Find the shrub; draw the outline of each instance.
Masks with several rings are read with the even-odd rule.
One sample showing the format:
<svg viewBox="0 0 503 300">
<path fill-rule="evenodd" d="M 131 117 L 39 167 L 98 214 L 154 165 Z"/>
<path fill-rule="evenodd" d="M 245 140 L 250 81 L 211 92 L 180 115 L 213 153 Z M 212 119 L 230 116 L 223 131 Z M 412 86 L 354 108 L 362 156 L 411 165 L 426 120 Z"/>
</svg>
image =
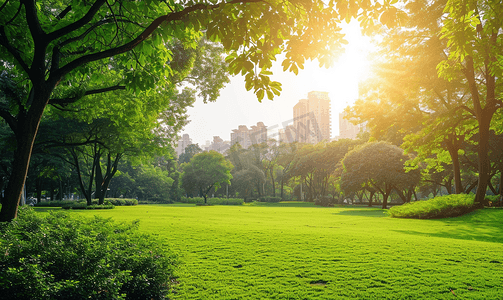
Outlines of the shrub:
<svg viewBox="0 0 503 300">
<path fill-rule="evenodd" d="M 138 221 L 129 224 L 113 222 L 112 220 L 98 217 L 90 218 L 76 217 L 62 211 L 45 214 L 38 214 L 28 207 L 20 207 L 18 218 L 9 223 L 0 223 L 0 299 L 164 299 L 175 282 L 173 272 L 177 262 L 176 257 L 166 250 L 160 241 L 140 232 L 138 228 Z"/>
<path fill-rule="evenodd" d="M 239 198 L 207 198 L 207 204 L 214 205 L 242 205 L 244 202 L 244 200 Z M 200 197 L 195 197 L 191 198 L 185 197 L 181 197 L 181 201 L 180 202 L 184 203 L 199 204 L 203 204 L 204 202 L 204 198 Z"/>
<path fill-rule="evenodd" d="M 315 200 L 314 204 L 317 205 L 327 207 L 332 206 L 335 204 L 337 204 L 337 200 L 330 196 L 321 196 L 321 197 Z"/>
<path fill-rule="evenodd" d="M 169 199 L 153 199 L 155 200 L 150 199 L 148 200 L 138 200 L 138 204 L 171 204 L 175 202 Z"/>
<path fill-rule="evenodd" d="M 204 203 L 204 198 L 200 197 L 195 197 L 189 198 L 191 197 L 186 197 L 182 196 L 180 202 L 183 203 L 195 204 L 200 203 Z"/>
<path fill-rule="evenodd" d="M 243 205 L 244 201 L 243 199 L 239 198 L 208 198 L 208 203 L 214 205 Z"/>
<path fill-rule="evenodd" d="M 84 199 L 82 200 L 68 200 L 54 201 L 40 202 L 34 205 L 37 207 L 62 207 L 66 205 L 81 204 L 86 204 L 86 200 Z M 96 201 L 95 200 L 96 204 L 98 203 L 97 199 Z"/>
<path fill-rule="evenodd" d="M 261 197 L 258 199 L 260 203 L 261 202 L 274 203 L 278 203 L 282 200 L 281 197 L 265 196 L 266 197 Z"/>
<path fill-rule="evenodd" d="M 406 218 L 431 219 L 460 216 L 476 209 L 474 202 L 474 195 L 470 194 L 452 194 L 454 195 L 439 196 L 429 200 L 409 203 L 399 206 L 392 207 L 388 212 L 391 217 Z"/>
<path fill-rule="evenodd" d="M 489 206 L 500 207 L 502 207 L 503 205 L 503 200 L 501 196 L 502 195 L 486 195 L 485 199 L 489 201 L 488 202 Z"/>
<path fill-rule="evenodd" d="M 90 209 L 88 210 L 95 209 L 113 209 L 115 206 L 111 204 L 102 204 L 104 205 L 93 204 L 88 206 L 86 203 L 79 203 L 77 204 L 66 204 L 61 207 L 64 209 Z"/>
<path fill-rule="evenodd" d="M 106 198 L 104 202 L 106 203 L 104 204 L 110 204 L 116 206 L 131 206 L 138 205 L 138 200 L 136 199 L 132 199 L 114 198 Z"/>
</svg>

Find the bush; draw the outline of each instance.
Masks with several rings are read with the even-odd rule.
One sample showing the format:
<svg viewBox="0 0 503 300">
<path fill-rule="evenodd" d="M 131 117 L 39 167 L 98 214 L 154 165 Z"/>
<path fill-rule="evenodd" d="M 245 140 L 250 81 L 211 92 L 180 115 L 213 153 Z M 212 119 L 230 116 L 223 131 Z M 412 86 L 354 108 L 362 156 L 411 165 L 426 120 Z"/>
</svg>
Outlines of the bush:
<svg viewBox="0 0 503 300">
<path fill-rule="evenodd" d="M 98 217 L 90 218 L 76 217 L 62 211 L 45 214 L 38 214 L 28 207 L 20 207 L 18 218 L 9 223 L 0 223 L 0 299 L 164 299 L 175 283 L 173 272 L 177 262 L 176 257 L 165 249 L 161 242 L 148 235 L 139 232 L 137 221 L 129 224 L 113 222 L 112 220 Z"/>
<path fill-rule="evenodd" d="M 66 205 L 82 204 L 86 204 L 86 200 L 84 199 L 82 200 L 68 200 L 54 201 L 40 202 L 34 205 L 37 207 L 62 207 Z M 98 203 L 97 199 L 96 201 L 95 200 L 96 204 Z"/>
<path fill-rule="evenodd" d="M 186 197 L 182 196 L 180 202 L 183 203 L 196 204 L 200 203 L 204 203 L 204 198 L 202 197 L 195 197 L 189 198 L 191 197 Z"/>
<path fill-rule="evenodd" d="M 244 200 L 239 198 L 207 198 L 207 204 L 214 205 L 242 205 L 244 202 Z M 180 202 L 184 203 L 199 204 L 203 204 L 204 202 L 204 198 L 200 197 L 195 197 L 191 198 L 185 197 L 181 197 L 181 201 Z"/>
<path fill-rule="evenodd" d="M 274 203 L 278 203 L 282 200 L 281 197 L 265 196 L 266 197 L 261 197 L 258 199 L 260 203 L 261 202 Z"/>
<path fill-rule="evenodd" d="M 502 207 L 503 205 L 503 200 L 501 196 L 499 195 L 486 195 L 486 197 L 485 197 L 488 202 L 489 206 L 500 207 Z"/>
<path fill-rule="evenodd" d="M 321 197 L 315 200 L 314 204 L 317 205 L 327 207 L 332 206 L 335 204 L 337 204 L 337 200 L 330 196 L 321 196 Z"/>
<path fill-rule="evenodd" d="M 454 195 L 439 196 L 429 200 L 409 203 L 399 206 L 395 206 L 389 209 L 388 213 L 391 217 L 404 218 L 433 219 L 438 218 L 454 217 L 462 215 L 472 211 L 476 209 L 474 202 L 474 194 L 452 194 Z"/>
<path fill-rule="evenodd" d="M 138 205 L 138 200 L 136 199 L 132 199 L 114 198 L 106 198 L 104 202 L 106 203 L 104 204 L 110 204 L 116 206 L 131 206 Z"/>
<path fill-rule="evenodd" d="M 175 202 L 169 199 L 150 199 L 148 200 L 140 200 L 139 199 L 138 204 L 172 204 Z"/>
<path fill-rule="evenodd" d="M 79 203 L 75 204 L 66 204 L 62 206 L 62 208 L 67 210 L 70 209 L 90 209 L 88 210 L 95 209 L 113 209 L 115 206 L 111 204 L 106 204 L 100 205 L 96 204 L 90 205 L 89 206 L 85 203 Z"/>
</svg>

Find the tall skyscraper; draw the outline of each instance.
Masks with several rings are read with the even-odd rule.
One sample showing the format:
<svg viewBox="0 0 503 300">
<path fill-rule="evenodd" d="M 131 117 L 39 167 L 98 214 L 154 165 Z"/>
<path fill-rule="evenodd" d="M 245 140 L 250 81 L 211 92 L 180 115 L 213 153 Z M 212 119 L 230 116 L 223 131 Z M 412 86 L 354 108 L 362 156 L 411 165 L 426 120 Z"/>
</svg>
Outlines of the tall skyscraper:
<svg viewBox="0 0 503 300">
<path fill-rule="evenodd" d="M 182 138 L 178 141 L 177 146 L 175 150 L 177 154 L 177 156 L 179 156 L 183 153 L 184 153 L 185 148 L 189 145 L 192 144 L 192 140 L 190 138 L 188 134 L 183 134 Z"/>
<path fill-rule="evenodd" d="M 293 128 L 294 134 L 294 139 L 299 142 L 315 144 L 324 140 L 330 140 L 331 136 L 331 115 L 330 113 L 331 103 L 327 92 L 312 91 L 308 93 L 308 98 L 300 100 L 293 108 L 294 120 Z"/>
</svg>

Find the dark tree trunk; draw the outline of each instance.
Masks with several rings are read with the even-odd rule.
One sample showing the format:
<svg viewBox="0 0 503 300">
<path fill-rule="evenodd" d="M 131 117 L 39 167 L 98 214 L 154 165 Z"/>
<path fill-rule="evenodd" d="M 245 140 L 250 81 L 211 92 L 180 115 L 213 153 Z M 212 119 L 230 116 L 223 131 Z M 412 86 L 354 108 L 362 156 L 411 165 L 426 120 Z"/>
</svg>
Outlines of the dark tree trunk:
<svg viewBox="0 0 503 300">
<path fill-rule="evenodd" d="M 475 198 L 475 202 L 485 206 L 486 202 L 485 198 L 488 182 L 490 178 L 490 162 L 488 153 L 489 151 L 489 132 L 490 122 L 492 115 L 487 117 L 487 119 L 479 119 L 479 134 L 478 157 L 478 169 L 479 173 L 477 189 Z"/>
<path fill-rule="evenodd" d="M 123 154 L 117 153 L 112 163 L 112 158 L 110 153 L 108 153 L 107 158 L 107 166 L 105 176 L 102 175 L 100 161 L 98 158 L 96 167 L 97 173 L 99 169 L 101 180 L 99 186 L 97 180 L 96 185 L 96 191 L 100 190 L 99 205 L 104 204 L 104 200 L 107 194 L 108 187 L 112 178 L 116 174 L 118 166 L 119 161 Z"/>
<path fill-rule="evenodd" d="M 27 101 L 32 103 L 28 111 L 19 113 L 17 121 L 17 127 L 13 128 L 16 138 L 16 150 L 14 151 L 13 166 L 5 192 L 5 198 L 0 213 L 0 222 L 10 221 L 17 217 L 18 207 L 23 190 L 30 162 L 33 146 L 37 133 L 42 115 L 47 104 L 54 85 L 51 86 L 47 84 L 34 83 L 30 97 Z"/>
<path fill-rule="evenodd" d="M 95 194 L 94 199 L 99 199 L 98 201 L 100 202 L 102 198 L 104 198 L 102 187 L 103 179 L 103 173 L 101 167 L 101 152 L 99 151 L 94 152 L 95 158 L 95 181 Z"/>
<path fill-rule="evenodd" d="M 459 155 L 458 156 L 459 145 L 461 141 L 455 136 L 451 135 L 446 143 L 448 151 L 451 157 L 453 167 L 454 181 L 455 190 L 454 192 L 455 194 L 459 194 L 463 192 L 461 180 L 460 168 Z M 449 190 L 449 193 L 453 192 Z"/>
<path fill-rule="evenodd" d="M 42 181 L 40 177 L 37 177 L 35 181 L 36 191 L 37 199 L 37 203 L 39 203 L 41 202 L 42 190 Z"/>
<path fill-rule="evenodd" d="M 385 189 L 384 193 L 382 193 L 383 196 L 382 209 L 387 209 L 387 206 L 388 198 L 393 188 L 393 186 L 389 184 L 385 184 Z"/>
<path fill-rule="evenodd" d="M 375 191 L 370 191 L 369 203 L 368 206 L 371 207 L 372 207 L 373 198 L 375 193 Z"/>
<path fill-rule="evenodd" d="M 502 198 L 503 196 L 503 168 L 501 169 L 500 170 L 500 179 L 499 190 L 499 194 Z"/>
<path fill-rule="evenodd" d="M 271 180 L 272 182 L 273 196 L 276 197 L 275 184 L 275 180 L 273 174 L 273 169 L 271 166 L 270 171 Z"/>
</svg>

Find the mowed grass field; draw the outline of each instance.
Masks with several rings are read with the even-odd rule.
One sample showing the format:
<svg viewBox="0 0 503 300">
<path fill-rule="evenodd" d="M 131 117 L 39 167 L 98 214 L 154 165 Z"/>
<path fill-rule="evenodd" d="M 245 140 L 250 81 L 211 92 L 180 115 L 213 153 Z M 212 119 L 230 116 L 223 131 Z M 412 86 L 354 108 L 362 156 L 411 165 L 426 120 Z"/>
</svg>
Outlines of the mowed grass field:
<svg viewBox="0 0 503 300">
<path fill-rule="evenodd" d="M 71 213 L 89 216 L 98 215 L 124 221 L 140 219 L 140 230 L 157 235 L 165 241 L 166 246 L 178 253 L 182 263 L 178 272 L 180 284 L 171 298 L 178 299 L 503 299 L 503 209 L 483 209 L 458 218 L 435 220 L 394 219 L 387 217 L 382 209 L 350 208 L 233 206 L 208 206 L 144 205 L 132 207 L 117 207 L 113 210 L 93 211 L 75 211 Z"/>
</svg>

